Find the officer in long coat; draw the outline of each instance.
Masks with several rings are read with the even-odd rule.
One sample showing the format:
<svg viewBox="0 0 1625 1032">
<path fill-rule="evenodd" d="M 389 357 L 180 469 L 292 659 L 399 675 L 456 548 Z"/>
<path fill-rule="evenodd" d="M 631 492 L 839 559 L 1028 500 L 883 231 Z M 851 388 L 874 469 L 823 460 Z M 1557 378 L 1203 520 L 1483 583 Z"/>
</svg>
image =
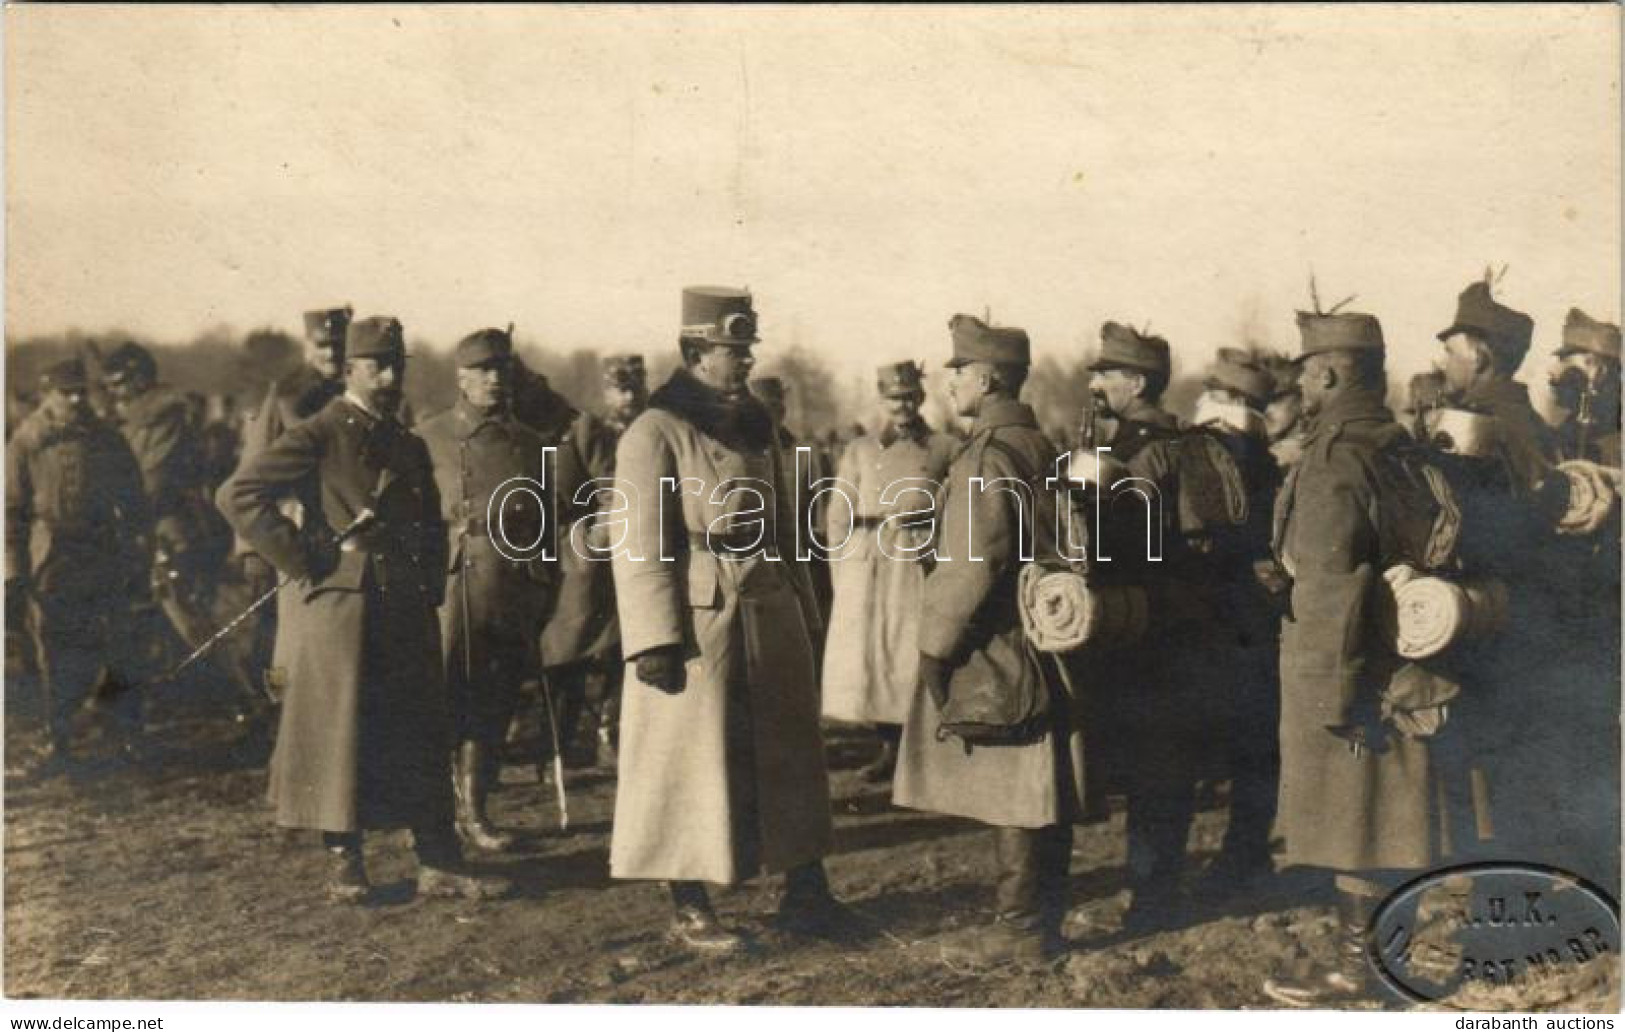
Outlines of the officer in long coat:
<svg viewBox="0 0 1625 1032">
<path fill-rule="evenodd" d="M 920 602 L 925 573 L 923 554 L 932 534 L 935 498 L 959 443 L 952 436 L 932 430 L 919 413 L 925 397 L 922 369 L 911 361 L 880 366 L 876 385 L 886 418 L 877 434 L 857 439 L 842 455 L 835 477 L 843 496 L 826 507 L 826 546 L 831 549 L 832 612 L 822 671 L 823 715 L 829 719 L 874 724 L 883 744 L 880 755 L 860 772 L 866 781 L 889 781 L 896 765 L 897 747 L 918 681 Z"/>
<path fill-rule="evenodd" d="M 1384 575 L 1394 566 L 1450 562 L 1448 540 L 1442 544 L 1436 496 L 1418 482 L 1414 442 L 1386 408 L 1385 346 L 1379 320 L 1365 313 L 1300 314 L 1302 387 L 1308 426 L 1302 454 L 1278 496 L 1273 549 L 1293 583 L 1281 637 L 1281 785 L 1277 828 L 1285 841 L 1287 863 L 1331 870 L 1338 890 L 1339 962 L 1333 970 L 1308 981 L 1270 980 L 1264 989 L 1275 1001 L 1292 1006 L 1327 1006 L 1364 997 L 1369 987 L 1365 941 L 1375 901 L 1419 870 L 1474 856 L 1480 836 L 1489 833 L 1484 795 L 1474 791 L 1473 744 L 1456 711 L 1476 704 L 1469 695 L 1445 710 L 1450 681 L 1440 670 L 1399 658 L 1384 611 L 1392 594 Z"/>
<path fill-rule="evenodd" d="M 626 429 L 648 405 L 648 390 L 643 356 L 637 354 L 607 355 L 602 364 L 602 416 L 583 409 L 576 417 L 561 448 L 561 471 L 572 474 L 559 501 L 568 534 L 558 561 L 562 578 L 558 604 L 540 642 L 550 689 L 556 693 L 565 741 L 577 730 L 578 710 L 585 714 L 585 731 L 595 736 L 598 766 L 615 766 L 623 669 L 612 573 L 608 562 L 595 557 L 594 544 L 603 544 L 597 516 L 608 505 L 610 492 L 600 489 L 614 482 L 616 448 Z"/>
<path fill-rule="evenodd" d="M 132 619 L 133 604 L 148 595 L 151 521 L 138 465 L 125 439 L 93 411 L 88 401 L 89 381 L 84 362 L 74 359 L 53 364 L 40 378 L 41 404 L 18 427 L 6 444 L 5 523 L 5 578 L 8 623 L 26 612 L 47 702 L 46 770 L 68 761 L 70 718 L 101 681 L 116 687 L 133 683 L 149 672 Z M 114 694 L 114 709 L 129 749 L 139 722 L 139 697 L 131 690 Z"/>
<path fill-rule="evenodd" d="M 997 873 L 994 920 L 942 943 L 945 960 L 978 965 L 1040 960 L 1062 949 L 1061 926 L 1066 912 L 1073 823 L 1082 818 L 1081 741 L 1051 667 L 1041 664 L 1027 644 L 1016 606 L 1021 541 L 1044 523 L 1028 493 L 990 489 L 989 484 L 1018 481 L 1042 491 L 1055 455 L 1031 408 L 1017 400 L 1030 365 L 1030 340 L 1023 329 L 992 326 L 963 313 L 949 322 L 953 344 L 948 391 L 955 414 L 974 419 L 970 439 L 950 467 L 941 500 L 933 570 L 925 580 L 918 638 L 919 682 L 903 730 L 892 797 L 899 806 L 966 817 L 993 826 Z M 939 731 L 954 696 L 979 690 L 1036 695 L 1046 700 L 1042 718 L 1008 742 L 972 745 Z"/>
<path fill-rule="evenodd" d="M 453 775 L 457 830 L 466 843 L 482 849 L 503 851 L 512 845 L 512 837 L 491 827 L 486 802 L 499 768 L 498 751 L 517 704 L 521 682 L 538 672 L 537 640 L 556 588 L 556 547 L 546 547 L 555 536 L 552 482 L 541 437 L 514 417 L 511 406 L 514 377 L 512 337 L 502 329 L 485 329 L 465 337 L 455 348 L 459 398 L 451 409 L 425 421 L 418 430 L 428 448 L 449 537 L 450 575 L 440 613 L 445 675 L 457 743 Z"/>
<path fill-rule="evenodd" d="M 346 333 L 345 394 L 253 455 L 217 493 L 217 504 L 238 533 L 285 578 L 290 611 L 299 615 L 286 626 L 287 691 L 271 766 L 269 795 L 279 826 L 320 830 L 330 854 L 329 896 L 338 902 L 358 902 L 369 889 L 360 850 L 364 830 L 411 827 L 417 857 L 419 894 L 482 897 L 501 888 L 462 872 L 447 765 L 451 744 L 435 609 L 444 597 L 447 535 L 425 443 L 395 420 L 406 366 L 402 326 L 390 316 L 350 322 Z M 278 503 L 293 497 L 303 505 L 303 525 L 291 521 Z"/>
<path fill-rule="evenodd" d="M 730 952 L 742 944 L 714 915 L 703 882 L 734 884 L 763 870 L 788 872 L 779 916 L 788 926 L 823 934 L 848 924 L 830 893 L 821 860 L 831 847 L 830 803 L 814 675 L 817 612 L 803 567 L 794 562 L 792 481 L 766 409 L 747 392 L 752 347 L 759 341 L 750 294 L 729 288 L 697 287 L 683 290 L 682 364 L 622 437 L 617 453 L 616 485 L 630 506 L 622 527 L 612 528 L 613 568 L 627 674 L 621 721 L 619 772 L 610 860 L 612 877 L 668 880 L 676 911 L 671 934 L 688 948 Z"/>
</svg>

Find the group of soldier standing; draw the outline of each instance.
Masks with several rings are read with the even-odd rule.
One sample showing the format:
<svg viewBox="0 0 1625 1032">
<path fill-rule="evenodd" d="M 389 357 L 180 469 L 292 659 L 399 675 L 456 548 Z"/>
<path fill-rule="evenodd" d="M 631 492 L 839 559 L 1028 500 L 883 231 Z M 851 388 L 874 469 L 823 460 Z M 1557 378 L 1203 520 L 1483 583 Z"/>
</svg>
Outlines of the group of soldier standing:
<svg viewBox="0 0 1625 1032">
<path fill-rule="evenodd" d="M 747 291 L 701 286 L 683 291 L 678 369 L 650 394 L 641 355 L 605 359 L 603 415 L 580 411 L 517 358 L 510 330 L 480 329 L 456 345 L 458 402 L 420 421 L 402 403 L 407 361 L 400 321 L 337 309 L 306 315 L 307 365 L 274 386 L 246 429 L 239 467 L 204 506 L 195 486 L 164 483 L 163 397 L 151 356 L 132 344 L 105 363 L 123 435 L 89 409 L 85 365 L 66 361 L 45 372 L 42 407 L 7 442 L 7 609 L 25 602 L 47 690 L 51 747 L 66 751 L 68 718 L 106 668 L 134 681 L 149 673 L 124 654 L 139 635 L 108 584 L 147 579 L 152 555 L 187 556 L 194 526 L 222 516 L 236 536 L 231 565 L 245 599 L 276 595 L 275 619 L 246 628 L 243 668 L 269 667 L 281 701 L 269 786 L 278 824 L 322 832 L 335 901 L 367 897 L 362 831 L 410 827 L 424 896 L 500 897 L 507 886 L 465 864 L 464 848 L 499 854 L 513 842 L 487 815 L 487 800 L 527 685 L 539 682 L 545 755 L 557 760 L 579 723 L 617 775 L 610 874 L 669 885 L 674 940 L 697 951 L 733 952 L 746 941 L 713 912 L 706 886 L 784 872 L 778 924 L 796 934 L 855 941 L 874 929 L 830 892 L 831 804 L 821 720 L 874 725 L 881 749 L 862 777 L 892 784 L 897 805 L 973 819 L 994 828 L 995 906 L 988 922 L 943 938 L 943 956 L 974 965 L 1047 960 L 1064 948 L 1073 826 L 1108 819 L 1110 795 L 1125 800 L 1130 934 L 1174 927 L 1200 906 L 1264 884 L 1282 863 L 1331 870 L 1341 899 L 1342 962 L 1322 978 L 1265 985 L 1277 1002 L 1312 1006 L 1367 994 L 1363 933 L 1374 901 L 1413 871 L 1487 856 L 1554 863 L 1609 886 L 1617 876 L 1619 329 L 1571 311 L 1551 382 L 1564 422 L 1549 428 L 1514 377 L 1533 341 L 1533 324 L 1480 282 L 1466 288 L 1440 341 L 1440 378 L 1403 426 L 1386 407 L 1385 339 L 1377 317 L 1335 309 L 1299 313 L 1300 353 L 1292 359 L 1222 348 L 1187 426 L 1161 407 L 1172 374 L 1168 341 L 1114 321 L 1103 326 L 1078 450 L 1059 448 L 1019 398 L 1031 364 L 1027 333 L 963 314 L 949 321 L 946 399 L 969 435 L 927 426 L 923 369 L 906 361 L 877 370 L 881 425 L 829 463 L 785 432 L 783 384 L 752 379 L 758 315 Z M 1395 646 L 1395 592 L 1417 578 L 1502 587 L 1495 629 L 1419 658 Z M 1054 571 L 1078 576 L 1095 621 L 1083 645 L 1043 645 L 1028 581 Z M 1229 821 L 1220 853 L 1196 881 L 1184 876 L 1201 783 L 1229 781 Z M 140 692 L 111 693 L 129 723 Z"/>
</svg>

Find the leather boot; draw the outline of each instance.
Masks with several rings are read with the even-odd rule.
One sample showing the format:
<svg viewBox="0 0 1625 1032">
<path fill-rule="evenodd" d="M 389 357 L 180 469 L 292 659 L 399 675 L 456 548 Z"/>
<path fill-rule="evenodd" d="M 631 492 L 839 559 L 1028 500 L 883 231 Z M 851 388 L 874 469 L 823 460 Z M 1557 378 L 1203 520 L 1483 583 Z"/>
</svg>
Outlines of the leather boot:
<svg viewBox="0 0 1625 1032">
<path fill-rule="evenodd" d="M 1375 1002 L 1370 965 L 1367 955 L 1367 935 L 1374 899 L 1370 896 L 1340 889 L 1337 906 L 1338 961 L 1334 967 L 1304 980 L 1268 979 L 1263 987 L 1266 994 L 1283 1005 L 1302 1008 L 1335 1008 Z"/>
<path fill-rule="evenodd" d="M 465 843 L 479 850 L 498 852 L 510 849 L 514 843 L 512 837 L 493 828 L 485 814 L 493 768 L 489 747 L 480 742 L 471 740 L 461 743 L 454 771 L 455 800 L 457 805 L 456 824 L 458 833 Z"/>
<path fill-rule="evenodd" d="M 835 898 L 830 888 L 826 871 L 820 860 L 794 867 L 786 873 L 785 888 L 774 922 L 777 927 L 791 933 L 838 942 L 856 942 L 868 937 L 872 931 L 855 912 Z"/>
<path fill-rule="evenodd" d="M 1017 828 L 997 828 L 993 839 L 998 869 L 994 920 L 992 924 L 969 928 L 946 938 L 939 947 L 942 960 L 949 965 L 983 968 L 1013 963 L 1030 964 L 1044 963 L 1055 955 L 1056 944 L 1046 933 L 1046 920 L 1040 900 L 1040 874 L 1044 832 Z M 1052 939 L 1059 940 L 1058 922 Z"/>
<path fill-rule="evenodd" d="M 370 884 L 366 875 L 360 842 L 346 839 L 339 841 L 329 839 L 326 847 L 328 868 L 327 897 L 333 903 L 352 905 L 364 902 L 370 890 Z"/>
<path fill-rule="evenodd" d="M 745 946 L 745 938 L 721 924 L 712 908 L 707 891 L 702 883 L 690 881 L 676 881 L 668 884 L 674 906 L 673 920 L 668 932 L 668 938 L 676 944 L 700 953 L 725 954 L 740 952 Z"/>
</svg>

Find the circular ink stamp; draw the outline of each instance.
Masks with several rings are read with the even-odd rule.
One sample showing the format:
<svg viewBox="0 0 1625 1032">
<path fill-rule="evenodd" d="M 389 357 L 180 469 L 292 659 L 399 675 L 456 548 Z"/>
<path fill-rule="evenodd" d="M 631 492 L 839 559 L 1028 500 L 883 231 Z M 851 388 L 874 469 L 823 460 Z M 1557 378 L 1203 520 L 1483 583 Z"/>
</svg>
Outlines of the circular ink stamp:
<svg viewBox="0 0 1625 1032">
<path fill-rule="evenodd" d="M 1446 1004 L 1463 1009 L 1495 1008 L 1533 1010 L 1570 1004 L 1578 998 L 1617 999 L 1620 965 L 1620 923 L 1617 903 L 1598 887 L 1563 870 L 1538 864 L 1493 861 L 1438 869 L 1401 885 L 1378 905 L 1368 930 L 1368 956 L 1385 985 L 1415 1004 Z"/>
</svg>

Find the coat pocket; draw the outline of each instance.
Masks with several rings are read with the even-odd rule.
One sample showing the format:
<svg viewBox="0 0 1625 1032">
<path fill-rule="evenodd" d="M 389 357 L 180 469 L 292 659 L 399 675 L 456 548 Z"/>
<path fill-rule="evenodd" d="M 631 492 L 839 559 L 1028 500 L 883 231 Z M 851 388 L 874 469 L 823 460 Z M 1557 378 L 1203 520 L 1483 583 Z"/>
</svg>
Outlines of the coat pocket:
<svg viewBox="0 0 1625 1032">
<path fill-rule="evenodd" d="M 341 591 L 360 592 L 364 586 L 367 569 L 367 554 L 359 551 L 344 551 L 340 550 L 338 562 L 332 572 L 305 592 L 304 597 L 306 602 L 324 592 L 331 591 Z"/>
</svg>

